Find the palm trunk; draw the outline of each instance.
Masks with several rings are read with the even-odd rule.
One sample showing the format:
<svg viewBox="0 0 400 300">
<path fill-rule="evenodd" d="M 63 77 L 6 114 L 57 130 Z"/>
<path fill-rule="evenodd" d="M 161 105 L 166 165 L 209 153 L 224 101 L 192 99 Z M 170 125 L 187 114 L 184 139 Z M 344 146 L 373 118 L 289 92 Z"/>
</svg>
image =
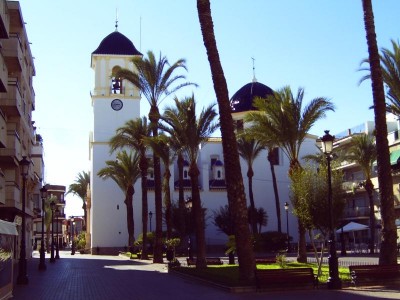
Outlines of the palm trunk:
<svg viewBox="0 0 400 300">
<path fill-rule="evenodd" d="M 372 4 L 372 0 L 362 0 L 364 15 L 364 22 L 368 47 L 373 97 L 375 120 L 378 175 L 379 190 L 381 205 L 381 209 L 382 231 L 379 264 L 397 264 L 397 229 L 395 223 L 395 215 L 393 193 L 393 185 L 391 173 L 389 150 L 387 136 L 386 111 L 385 98 L 380 60 L 375 31 L 374 18 Z"/>
<path fill-rule="evenodd" d="M 281 226 L 281 222 L 280 203 L 279 194 L 277 184 L 276 173 L 275 175 L 274 165 L 272 159 L 272 148 L 269 148 L 268 151 L 268 155 L 267 157 L 270 164 L 270 169 L 272 177 L 272 181 L 273 185 L 275 200 L 276 211 L 277 219 L 278 232 L 282 232 Z"/>
<path fill-rule="evenodd" d="M 200 194 L 198 184 L 198 177 L 200 173 L 197 166 L 195 162 L 190 164 L 189 174 L 191 179 L 192 195 L 192 201 L 194 218 L 196 235 L 196 268 L 207 268 L 206 259 L 206 254 L 205 231 L 204 217 L 203 210 L 201 204 Z"/>
<path fill-rule="evenodd" d="M 181 241 L 183 242 L 186 235 L 186 211 L 184 195 L 183 169 L 184 161 L 182 153 L 180 153 L 179 152 L 177 161 L 178 165 L 179 189 L 179 201 L 178 199 L 179 205 L 179 226 Z"/>
<path fill-rule="evenodd" d="M 153 155 L 153 160 L 155 192 L 155 224 L 155 237 L 154 250 L 153 263 L 163 263 L 163 251 L 162 228 L 162 189 L 160 159 L 154 152 Z M 158 130 L 159 112 L 157 106 L 152 106 L 149 115 L 149 119 L 151 123 L 152 129 L 153 137 L 158 137 Z"/>
<path fill-rule="evenodd" d="M 239 278 L 245 280 L 254 280 L 256 267 L 251 236 L 248 224 L 247 208 L 239 157 L 231 112 L 227 85 L 220 60 L 215 38 L 209 0 L 197 0 L 197 6 L 199 19 L 204 43 L 210 65 L 214 87 L 217 98 L 219 109 L 223 151 L 226 171 L 226 177 L 228 200 L 229 205 L 233 216 L 238 260 L 239 262 Z"/>
<path fill-rule="evenodd" d="M 251 167 L 250 166 L 247 173 L 248 179 L 249 190 L 250 210 L 250 218 L 252 229 L 253 234 L 254 236 L 257 232 L 256 212 L 256 208 L 255 207 L 253 191 L 252 180 L 254 172 L 253 171 Z"/>
<path fill-rule="evenodd" d="M 131 184 L 131 186 L 129 186 L 126 192 L 125 203 L 127 211 L 127 216 L 126 214 L 127 219 L 128 233 L 128 247 L 132 247 L 134 243 L 135 239 L 134 238 L 134 225 L 133 206 L 133 202 L 134 188 Z"/>
<path fill-rule="evenodd" d="M 166 170 L 164 176 L 164 190 L 165 200 L 164 198 L 165 204 L 165 215 L 167 231 L 167 239 L 171 239 L 172 237 L 172 214 L 171 201 L 170 184 L 170 180 L 171 174 L 169 170 L 168 166 L 166 166 Z"/>
<path fill-rule="evenodd" d="M 141 178 L 142 200 L 142 232 L 143 236 L 142 241 L 142 248 L 141 259 L 146 260 L 148 259 L 147 246 L 147 237 L 148 215 L 148 211 L 147 188 L 147 180 L 148 164 L 146 156 L 145 150 L 142 150 L 141 153 L 140 165 L 141 173 Z"/>
<path fill-rule="evenodd" d="M 376 225 L 375 218 L 374 200 L 373 191 L 373 183 L 372 185 L 371 179 L 367 178 L 365 188 L 367 192 L 369 200 L 369 218 L 370 218 L 369 222 L 370 228 L 370 239 L 369 244 L 370 254 L 374 254 L 375 236 Z"/>
</svg>

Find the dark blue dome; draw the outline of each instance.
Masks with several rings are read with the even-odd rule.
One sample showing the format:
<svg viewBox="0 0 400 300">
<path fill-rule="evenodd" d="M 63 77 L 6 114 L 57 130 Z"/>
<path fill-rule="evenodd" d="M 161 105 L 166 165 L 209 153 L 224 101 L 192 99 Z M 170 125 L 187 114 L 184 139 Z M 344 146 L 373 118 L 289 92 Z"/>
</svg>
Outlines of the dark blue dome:
<svg viewBox="0 0 400 300">
<path fill-rule="evenodd" d="M 131 41 L 125 36 L 117 31 L 115 31 L 110 34 L 104 38 L 96 50 L 91 54 L 95 54 L 128 55 L 142 55 L 135 47 Z"/>
<path fill-rule="evenodd" d="M 221 160 L 217 160 L 214 165 L 217 166 L 223 166 L 223 164 Z"/>
<path fill-rule="evenodd" d="M 237 112 L 241 112 L 255 110 L 253 106 L 253 101 L 255 97 L 260 97 L 264 98 L 269 95 L 273 95 L 274 91 L 269 87 L 263 84 L 254 81 L 245 85 L 236 92 L 232 97 L 230 101 L 232 112 L 236 113 Z"/>
</svg>

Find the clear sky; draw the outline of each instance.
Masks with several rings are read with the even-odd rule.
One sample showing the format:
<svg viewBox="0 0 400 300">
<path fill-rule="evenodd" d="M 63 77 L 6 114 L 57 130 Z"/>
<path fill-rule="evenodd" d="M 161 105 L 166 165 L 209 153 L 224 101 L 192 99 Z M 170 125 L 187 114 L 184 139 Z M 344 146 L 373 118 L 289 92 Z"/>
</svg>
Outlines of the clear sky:
<svg viewBox="0 0 400 300">
<path fill-rule="evenodd" d="M 101 0 L 43 0 L 39 1 L 21 0 L 20 2 L 35 63 L 36 73 L 33 84 L 36 96 L 36 110 L 33 115 L 38 134 L 43 136 L 45 151 L 46 183 L 69 186 L 80 171 L 89 171 L 89 134 L 92 123 L 92 111 L 90 93 L 94 86 L 94 73 L 90 66 L 91 53 L 97 48 L 102 39 L 115 30 L 116 10 L 118 9 L 118 30 L 132 41 L 138 50 L 145 54 L 149 50 L 165 55 L 171 63 L 181 58 L 187 59 L 188 70 L 187 79 L 200 85 L 197 89 L 187 88 L 177 96 L 187 96 L 193 92 L 199 104 L 208 104 L 216 101 L 208 63 L 199 25 L 195 0 Z M 305 88 L 305 103 L 316 97 L 327 97 L 334 102 L 336 109 L 312 128 L 311 133 L 321 136 L 326 128 L 334 134 L 373 119 L 373 112 L 367 108 L 373 104 L 370 82 L 357 85 L 363 73 L 358 71 L 360 61 L 368 56 L 363 19 L 361 0 L 212 0 L 211 6 L 217 42 L 230 96 L 254 78 L 252 56 L 255 60 L 255 75 L 258 81 L 276 90 L 289 84 L 294 92 L 299 87 Z M 375 0 L 373 3 L 378 46 L 390 48 L 390 39 L 399 40 L 400 0 Z M 66 216 L 82 214 L 80 199 L 67 194 Z M 149 108 L 146 100 L 142 98 L 141 115 L 147 114 Z M 168 103 L 168 99 L 162 103 L 161 108 Z"/>
</svg>

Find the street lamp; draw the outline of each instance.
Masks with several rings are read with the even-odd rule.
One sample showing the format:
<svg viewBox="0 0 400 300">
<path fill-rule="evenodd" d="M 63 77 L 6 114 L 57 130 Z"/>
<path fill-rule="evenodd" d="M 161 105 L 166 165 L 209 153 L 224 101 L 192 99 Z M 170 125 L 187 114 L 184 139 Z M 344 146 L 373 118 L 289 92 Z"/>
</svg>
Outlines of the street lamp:
<svg viewBox="0 0 400 300">
<path fill-rule="evenodd" d="M 329 219 L 329 223 L 330 237 L 328 243 L 330 246 L 330 252 L 328 260 L 329 264 L 329 277 L 327 281 L 327 285 L 329 289 L 341 289 L 341 282 L 339 277 L 338 266 L 338 260 L 336 250 L 336 242 L 333 222 L 332 201 L 332 195 L 331 172 L 331 155 L 333 148 L 333 142 L 335 137 L 329 134 L 329 130 L 325 130 L 325 135 L 320 139 L 322 143 L 322 152 L 326 155 L 328 171 L 328 199 Z"/>
<path fill-rule="evenodd" d="M 286 221 L 287 237 L 287 252 L 290 253 L 291 251 L 290 243 L 289 226 L 288 216 L 289 208 L 289 204 L 290 203 L 286 202 L 285 201 L 284 208 L 286 212 L 286 219 L 287 223 Z"/>
<path fill-rule="evenodd" d="M 70 221 L 71 223 L 71 255 L 74 255 L 75 254 L 75 250 L 74 235 L 74 217 L 71 217 Z"/>
<path fill-rule="evenodd" d="M 152 231 L 152 218 L 153 214 L 150 210 L 149 215 L 149 227 L 151 233 Z"/>
<path fill-rule="evenodd" d="M 54 217 L 55 207 L 55 203 L 53 200 L 50 204 L 51 209 L 52 213 L 52 218 L 51 235 L 51 240 L 52 238 L 51 247 L 51 252 L 50 263 L 54 263 L 55 262 L 54 251 Z"/>
<path fill-rule="evenodd" d="M 192 245 L 190 235 L 190 225 L 189 228 L 189 232 L 188 230 L 189 235 L 188 242 L 188 255 L 189 259 L 191 259 L 193 258 L 192 251 Z M 189 212 L 190 213 L 192 208 L 193 202 L 191 197 L 188 197 L 185 203 L 185 206 L 186 208 Z M 191 220 L 190 217 L 189 215 L 189 220 Z"/>
<path fill-rule="evenodd" d="M 26 184 L 29 168 L 31 162 L 24 155 L 19 164 L 22 168 L 21 173 L 23 179 L 22 200 L 22 209 L 21 244 L 20 250 L 19 267 L 19 273 L 17 279 L 17 284 L 28 284 L 27 268 L 26 251 L 26 243 L 25 239 L 26 221 L 25 209 L 26 203 Z"/>
<path fill-rule="evenodd" d="M 45 252 L 44 233 L 44 222 L 45 206 L 45 202 L 47 198 L 47 190 L 45 186 L 44 186 L 40 189 L 40 193 L 42 201 L 42 206 L 41 225 L 41 242 L 40 257 L 39 270 L 46 270 L 45 257 Z"/>
<path fill-rule="evenodd" d="M 59 220 L 60 212 L 58 208 L 55 210 L 56 218 L 57 218 L 56 225 L 56 254 L 55 258 L 58 259 L 60 258 L 59 253 L 59 228 L 58 223 L 59 225 Z"/>
</svg>

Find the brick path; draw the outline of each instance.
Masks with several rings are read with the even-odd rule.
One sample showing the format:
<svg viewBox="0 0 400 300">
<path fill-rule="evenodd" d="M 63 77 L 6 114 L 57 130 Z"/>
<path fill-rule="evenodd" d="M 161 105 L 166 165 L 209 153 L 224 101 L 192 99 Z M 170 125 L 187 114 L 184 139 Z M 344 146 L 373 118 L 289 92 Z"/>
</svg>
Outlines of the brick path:
<svg viewBox="0 0 400 300">
<path fill-rule="evenodd" d="M 82 255 L 78 253 L 72 257 L 68 251 L 60 251 L 61 258 L 51 265 L 47 256 L 46 259 L 47 271 L 38 271 L 39 260 L 37 252 L 28 263 L 29 284 L 25 286 L 15 285 L 13 295 L 15 300 L 54 300 L 75 299 L 96 300 L 133 299 L 137 300 L 156 299 L 192 300 L 193 299 L 218 300 L 235 299 L 292 299 L 323 300 L 336 299 L 356 300 L 363 299 L 400 299 L 400 291 L 373 290 L 350 290 L 332 291 L 323 289 L 317 290 L 284 291 L 263 293 L 256 293 L 234 294 L 195 281 L 168 274 L 165 264 L 155 264 L 128 259 L 124 257 Z"/>
</svg>

